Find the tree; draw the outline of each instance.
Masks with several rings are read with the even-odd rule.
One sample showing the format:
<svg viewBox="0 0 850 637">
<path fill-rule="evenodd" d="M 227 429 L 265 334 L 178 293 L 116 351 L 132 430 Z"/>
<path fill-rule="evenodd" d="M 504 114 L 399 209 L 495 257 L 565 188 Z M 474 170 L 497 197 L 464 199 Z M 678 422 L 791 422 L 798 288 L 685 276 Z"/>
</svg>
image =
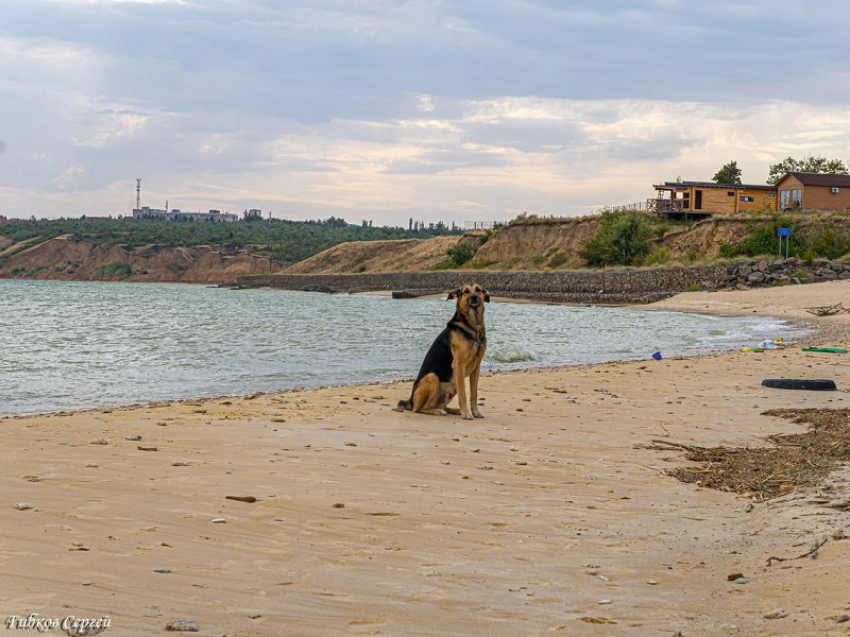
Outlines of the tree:
<svg viewBox="0 0 850 637">
<path fill-rule="evenodd" d="M 791 172 L 823 173 L 836 174 L 848 174 L 848 168 L 841 159 L 827 159 L 823 157 L 808 156 L 802 159 L 796 159 L 789 157 L 779 163 L 770 166 L 769 171 L 769 176 L 767 183 L 773 185 L 777 184 L 786 173 Z"/>
<path fill-rule="evenodd" d="M 715 183 L 722 184 L 742 184 L 741 178 L 742 172 L 737 166 L 737 161 L 731 161 L 724 165 L 712 178 Z"/>
</svg>

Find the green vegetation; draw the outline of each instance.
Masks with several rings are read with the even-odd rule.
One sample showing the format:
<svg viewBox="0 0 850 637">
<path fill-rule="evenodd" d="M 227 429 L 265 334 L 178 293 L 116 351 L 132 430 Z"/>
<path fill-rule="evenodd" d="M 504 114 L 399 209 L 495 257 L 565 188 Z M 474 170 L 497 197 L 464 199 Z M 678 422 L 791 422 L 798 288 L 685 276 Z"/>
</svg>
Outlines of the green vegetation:
<svg viewBox="0 0 850 637">
<path fill-rule="evenodd" d="M 35 220 L 1 224 L 0 234 L 16 242 L 27 241 L 27 246 L 62 235 L 68 235 L 75 240 L 86 240 L 97 244 L 118 245 L 130 249 L 153 245 L 154 249 L 203 245 L 218 246 L 225 250 L 233 251 L 241 249 L 287 262 L 300 261 L 342 242 L 422 238 L 444 235 L 460 235 L 464 231 L 437 224 L 428 228 L 408 229 L 393 227 L 351 226 L 343 220 L 332 217 L 326 220 L 301 222 L 278 220 L 226 223 L 182 222 L 137 219 L 125 218 L 102 220 L 73 219 Z"/>
<path fill-rule="evenodd" d="M 450 269 L 460 267 L 472 259 L 475 255 L 477 251 L 477 247 L 474 243 L 460 241 L 450 248 L 446 252 L 450 259 L 445 264 L 445 269 Z"/>
<path fill-rule="evenodd" d="M 665 246 L 661 246 L 648 254 L 644 261 L 644 265 L 664 265 L 670 263 L 672 257 L 670 249 Z"/>
<path fill-rule="evenodd" d="M 43 241 L 40 237 L 36 236 L 36 237 L 30 239 L 11 248 L 4 254 L 3 259 L 4 261 L 9 258 Z M 8 232 L 3 236 L 7 236 L 10 234 Z"/>
<path fill-rule="evenodd" d="M 121 261 L 117 261 L 97 267 L 93 270 L 93 274 L 102 278 L 110 278 L 127 279 L 132 273 L 132 268 L 128 263 Z"/>
<path fill-rule="evenodd" d="M 848 169 L 842 160 L 838 159 L 828 159 L 821 157 L 808 156 L 802 159 L 796 159 L 789 156 L 781 162 L 770 166 L 769 171 L 769 176 L 767 183 L 773 185 L 777 184 L 782 177 L 788 172 L 830 173 L 833 174 L 848 174 Z"/>
<path fill-rule="evenodd" d="M 502 226 L 496 226 L 485 230 L 484 234 L 479 238 L 480 245 L 484 245 L 493 236 L 500 230 Z"/>
<path fill-rule="evenodd" d="M 741 177 L 743 172 L 737 166 L 737 161 L 731 161 L 726 164 L 716 173 L 712 179 L 715 183 L 722 184 L 742 184 Z"/>
<path fill-rule="evenodd" d="M 563 252 L 556 252 L 551 258 L 549 262 L 549 267 L 553 268 L 557 268 L 567 263 L 568 259 L 567 255 Z"/>
<path fill-rule="evenodd" d="M 644 214 L 634 211 L 610 212 L 603 213 L 597 233 L 585 245 L 578 255 L 591 266 L 620 265 L 638 265 L 648 253 L 648 243 L 653 234 L 653 230 Z"/>
<path fill-rule="evenodd" d="M 777 216 L 768 221 L 754 219 L 746 224 L 747 236 L 741 241 L 733 244 L 721 243 L 719 247 L 720 257 L 733 258 L 742 256 L 753 257 L 767 255 L 778 255 L 778 232 L 779 227 L 792 229 L 788 255 L 810 262 L 816 258 L 836 259 L 850 253 L 850 231 L 842 227 L 834 228 L 828 225 L 802 224 L 789 217 Z"/>
</svg>

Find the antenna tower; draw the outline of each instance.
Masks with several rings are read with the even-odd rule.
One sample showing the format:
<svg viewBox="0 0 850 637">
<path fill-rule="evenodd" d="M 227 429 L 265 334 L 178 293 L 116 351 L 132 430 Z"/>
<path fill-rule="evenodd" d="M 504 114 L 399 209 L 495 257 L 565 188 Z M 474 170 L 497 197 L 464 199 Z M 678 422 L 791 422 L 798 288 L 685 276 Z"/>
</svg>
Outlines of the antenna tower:
<svg viewBox="0 0 850 637">
<path fill-rule="evenodd" d="M 140 209 L 140 200 L 141 182 L 141 178 L 137 178 L 136 181 L 137 182 L 136 189 L 136 209 Z"/>
</svg>

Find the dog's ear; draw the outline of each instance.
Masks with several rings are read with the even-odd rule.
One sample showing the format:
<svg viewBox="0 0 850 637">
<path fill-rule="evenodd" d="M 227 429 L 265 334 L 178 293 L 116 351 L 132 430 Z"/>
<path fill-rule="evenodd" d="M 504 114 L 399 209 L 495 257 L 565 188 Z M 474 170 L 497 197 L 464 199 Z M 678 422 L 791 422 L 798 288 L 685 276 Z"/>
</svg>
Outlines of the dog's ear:
<svg viewBox="0 0 850 637">
<path fill-rule="evenodd" d="M 485 302 L 488 303 L 490 302 L 490 297 L 489 292 L 482 288 L 481 291 L 483 295 L 484 299 Z"/>
<path fill-rule="evenodd" d="M 447 300 L 455 299 L 461 295 L 461 288 L 460 288 L 453 290 L 448 293 Z"/>
</svg>

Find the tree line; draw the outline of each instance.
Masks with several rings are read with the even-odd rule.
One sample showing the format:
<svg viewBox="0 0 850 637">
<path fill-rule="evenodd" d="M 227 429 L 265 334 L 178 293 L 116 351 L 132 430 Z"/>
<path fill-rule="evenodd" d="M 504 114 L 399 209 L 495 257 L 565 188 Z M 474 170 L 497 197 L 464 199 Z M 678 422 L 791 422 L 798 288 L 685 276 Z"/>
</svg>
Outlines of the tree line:
<svg viewBox="0 0 850 637">
<path fill-rule="evenodd" d="M 0 224 L 0 234 L 16 242 L 38 239 L 44 240 L 68 234 L 73 240 L 88 241 L 98 244 L 117 245 L 130 249 L 146 246 L 166 248 L 206 245 L 218 246 L 227 251 L 242 250 L 291 263 L 305 259 L 326 249 L 345 242 L 424 238 L 449 234 L 463 234 L 462 230 L 450 228 L 441 223 L 427 226 L 423 224 L 413 228 L 348 224 L 342 219 L 332 217 L 326 220 L 306 221 L 271 220 L 227 223 L 197 222 L 179 222 L 125 217 L 114 219 L 97 219 L 73 218 L 29 220 Z"/>
<path fill-rule="evenodd" d="M 790 157 L 770 166 L 767 184 L 776 185 L 787 172 L 825 173 L 832 174 L 848 174 L 848 169 L 842 159 L 829 159 L 819 156 L 808 156 L 801 159 Z M 730 161 L 719 169 L 712 179 L 716 184 L 742 184 L 742 172 L 735 161 Z"/>
</svg>

